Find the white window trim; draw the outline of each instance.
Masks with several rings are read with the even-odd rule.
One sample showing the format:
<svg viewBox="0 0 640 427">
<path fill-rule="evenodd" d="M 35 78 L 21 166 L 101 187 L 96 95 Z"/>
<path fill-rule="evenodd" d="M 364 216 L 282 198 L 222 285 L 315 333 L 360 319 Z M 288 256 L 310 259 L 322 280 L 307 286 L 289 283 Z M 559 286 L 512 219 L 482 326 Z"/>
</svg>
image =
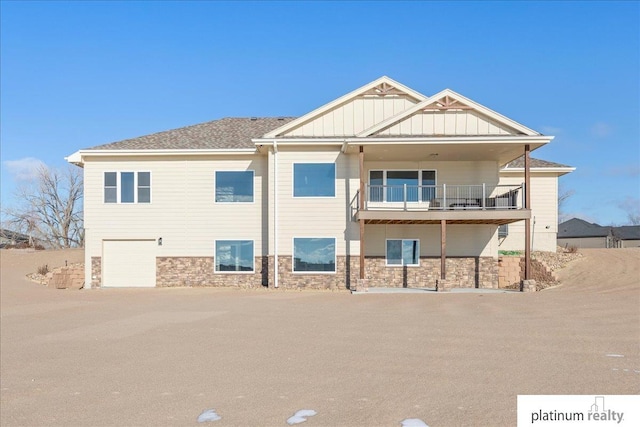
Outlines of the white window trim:
<svg viewBox="0 0 640 427">
<path fill-rule="evenodd" d="M 223 169 L 221 170 L 215 170 L 213 174 L 214 187 L 214 191 L 213 198 L 215 204 L 254 204 L 256 200 L 256 195 L 255 188 L 256 190 L 255 179 L 255 170 L 247 169 Z M 226 202 L 220 201 L 216 201 L 216 194 L 217 184 L 216 173 L 219 172 L 251 172 L 252 176 L 252 201 L 242 202 L 244 201 L 232 201 Z"/>
<path fill-rule="evenodd" d="M 102 200 L 104 205 L 151 205 L 153 202 L 153 173 L 149 170 L 109 170 L 107 171 L 103 171 L 102 176 L 103 185 L 102 186 Z M 121 176 L 122 173 L 134 173 L 134 202 L 121 202 L 121 193 L 122 189 Z M 138 173 L 149 173 L 149 202 L 138 202 Z M 104 192 L 106 187 L 105 173 L 116 173 L 116 202 L 106 202 Z"/>
<path fill-rule="evenodd" d="M 255 274 L 256 270 L 255 249 L 255 239 L 229 238 L 222 238 L 220 239 L 214 239 L 214 274 L 229 274 L 233 275 L 238 274 Z M 217 256 L 217 243 L 220 241 L 252 241 L 252 249 L 253 271 L 218 271 L 216 262 Z"/>
<path fill-rule="evenodd" d="M 420 267 L 420 263 L 421 255 L 420 253 L 421 249 L 420 239 L 416 238 L 386 238 L 385 241 L 385 267 Z M 418 264 L 404 264 L 404 260 L 401 253 L 401 257 L 402 263 L 400 264 L 388 264 L 387 242 L 390 240 L 400 240 L 401 242 L 409 240 L 418 242 Z"/>
<path fill-rule="evenodd" d="M 308 161 L 310 162 L 293 162 L 291 169 L 292 173 L 291 176 L 291 180 L 292 184 L 291 191 L 292 198 L 297 199 L 336 199 L 338 195 L 337 192 L 337 165 L 336 161 L 332 162 Z M 295 196 L 295 164 L 334 164 L 334 196 Z"/>
<path fill-rule="evenodd" d="M 404 169 L 400 168 L 384 169 L 375 168 L 368 170 L 368 182 L 371 186 L 371 172 L 383 172 L 383 186 L 387 186 L 387 172 L 393 172 L 418 171 L 418 179 L 419 185 L 422 185 L 422 171 L 430 171 L 434 172 L 435 176 L 435 186 L 437 191 L 438 176 L 437 169 L 421 168 L 415 169 L 417 168 Z M 422 200 L 422 193 L 418 192 L 418 202 L 425 202 L 425 200 Z M 381 202 L 387 203 L 386 197 L 387 197 L 386 191 L 383 191 L 383 201 Z M 380 202 L 373 202 L 376 203 L 382 203 Z M 388 202 L 391 203 L 396 203 L 394 202 Z M 415 202 L 409 202 L 412 203 L 417 203 Z"/>
<path fill-rule="evenodd" d="M 324 275 L 333 275 L 337 274 L 337 239 L 333 236 L 293 236 L 291 242 L 292 242 L 291 251 L 291 270 L 292 274 L 309 275 L 321 274 Z M 334 271 L 295 271 L 295 239 L 334 239 Z"/>
</svg>

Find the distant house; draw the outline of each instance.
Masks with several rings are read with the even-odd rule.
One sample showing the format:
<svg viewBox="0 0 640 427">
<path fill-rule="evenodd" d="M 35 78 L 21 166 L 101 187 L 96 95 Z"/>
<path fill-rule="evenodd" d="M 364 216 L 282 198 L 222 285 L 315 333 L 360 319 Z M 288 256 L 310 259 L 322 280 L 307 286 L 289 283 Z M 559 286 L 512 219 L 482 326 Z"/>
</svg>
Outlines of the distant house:
<svg viewBox="0 0 640 427">
<path fill-rule="evenodd" d="M 590 223 L 581 219 L 574 218 L 558 225 L 558 245 L 562 247 L 574 246 L 580 248 L 615 248 L 640 247 L 640 225 L 615 227 L 609 226 L 601 226 L 595 223 Z"/>
<path fill-rule="evenodd" d="M 3 248 L 9 245 L 25 244 L 29 244 L 30 240 L 29 236 L 22 233 L 17 232 L 5 229 L 0 229 L 0 248 Z"/>
</svg>

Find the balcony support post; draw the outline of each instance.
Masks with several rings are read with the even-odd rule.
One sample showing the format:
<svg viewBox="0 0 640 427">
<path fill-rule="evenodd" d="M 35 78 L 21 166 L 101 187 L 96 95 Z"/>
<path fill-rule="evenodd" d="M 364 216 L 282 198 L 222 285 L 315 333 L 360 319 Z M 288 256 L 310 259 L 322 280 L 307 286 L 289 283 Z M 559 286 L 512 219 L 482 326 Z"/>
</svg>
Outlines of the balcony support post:
<svg viewBox="0 0 640 427">
<path fill-rule="evenodd" d="M 359 147 L 359 176 L 360 180 L 359 191 L 359 210 L 362 212 L 365 206 L 365 181 L 364 158 L 364 149 L 361 144 Z M 360 218 L 359 221 L 360 253 L 359 260 L 359 278 L 361 283 L 365 280 L 365 224 L 364 219 Z"/>
<path fill-rule="evenodd" d="M 441 278 L 442 280 L 446 280 L 446 220 L 441 220 Z"/>
<path fill-rule="evenodd" d="M 524 162 L 525 176 L 524 193 L 525 197 L 524 204 L 525 209 L 531 209 L 531 196 L 530 191 L 531 187 L 530 174 L 530 145 L 526 143 L 524 153 Z M 524 280 L 530 280 L 531 278 L 531 219 L 527 218 L 525 221 L 525 269 Z"/>
</svg>

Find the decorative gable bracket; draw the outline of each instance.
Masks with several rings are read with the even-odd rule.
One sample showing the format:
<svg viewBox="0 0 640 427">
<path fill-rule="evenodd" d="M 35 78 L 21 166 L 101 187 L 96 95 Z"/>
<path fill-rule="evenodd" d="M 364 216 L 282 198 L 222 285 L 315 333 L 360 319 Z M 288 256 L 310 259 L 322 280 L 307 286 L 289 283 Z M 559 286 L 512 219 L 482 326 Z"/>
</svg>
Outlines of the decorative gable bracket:
<svg viewBox="0 0 640 427">
<path fill-rule="evenodd" d="M 442 98 L 427 106 L 421 110 L 425 112 L 437 110 L 439 111 L 448 110 L 471 110 L 474 108 L 463 103 L 458 100 L 447 95 Z"/>
</svg>

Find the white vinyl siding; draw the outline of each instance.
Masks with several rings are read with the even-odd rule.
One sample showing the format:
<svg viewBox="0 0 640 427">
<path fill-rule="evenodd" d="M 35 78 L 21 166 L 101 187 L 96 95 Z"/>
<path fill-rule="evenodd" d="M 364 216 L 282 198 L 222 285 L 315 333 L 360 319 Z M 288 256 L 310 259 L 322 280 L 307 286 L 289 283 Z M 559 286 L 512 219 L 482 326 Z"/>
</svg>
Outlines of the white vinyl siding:
<svg viewBox="0 0 640 427">
<path fill-rule="evenodd" d="M 531 182 L 531 228 L 533 240 L 533 250 L 556 252 L 556 243 L 558 218 L 557 207 L 557 185 L 558 179 L 555 173 L 543 173 L 532 171 Z M 525 227 L 525 221 L 520 221 L 509 225 L 509 235 L 505 238 L 500 240 L 500 250 L 517 250 L 524 251 Z M 500 184 L 509 185 L 521 185 L 524 180 L 524 174 L 520 176 L 506 172 L 500 179 Z"/>
<path fill-rule="evenodd" d="M 155 250 L 157 244 L 155 240 L 103 240 L 102 265 L 102 287 L 154 287 L 156 278 L 156 261 Z"/>
<path fill-rule="evenodd" d="M 311 229 L 316 236 L 337 236 L 336 252 L 339 257 L 348 253 L 357 254 L 359 250 L 359 231 L 357 222 L 352 221 L 349 204 L 357 193 L 359 184 L 358 155 L 343 155 L 337 147 L 326 148 L 316 147 L 309 149 L 299 148 L 295 150 L 280 146 L 277 154 L 278 164 L 277 190 L 278 194 L 278 254 L 289 256 L 293 255 L 292 238 L 309 235 Z M 293 164 L 302 162 L 317 163 L 334 163 L 336 171 L 335 197 L 307 197 L 301 198 L 293 197 Z M 274 236 L 274 224 L 275 182 L 271 181 L 269 191 L 269 218 L 270 222 L 269 235 Z M 272 174 L 276 167 L 272 164 L 270 178 L 275 180 Z M 270 154 L 269 159 L 273 162 L 276 156 Z M 269 250 L 273 250 L 273 241 Z"/>
<path fill-rule="evenodd" d="M 157 247 L 158 256 L 185 256 L 212 257 L 214 241 L 238 239 L 238 230 L 242 231 L 242 238 L 253 240 L 255 255 L 264 255 L 262 240 L 267 238 L 266 221 L 268 213 L 267 201 L 262 199 L 267 183 L 263 176 L 266 171 L 266 158 L 261 156 L 227 156 L 173 159 L 158 157 L 151 157 L 141 160 L 133 158 L 113 158 L 97 161 L 87 161 L 84 168 L 85 184 L 84 210 L 85 214 L 85 228 L 89 237 L 86 242 L 87 256 L 101 256 L 101 239 L 154 239 L 163 238 L 163 245 Z M 152 203 L 117 204 L 103 203 L 104 172 L 126 172 L 151 169 Z M 215 185 L 214 171 L 227 170 L 254 170 L 254 203 L 214 203 Z"/>
</svg>

